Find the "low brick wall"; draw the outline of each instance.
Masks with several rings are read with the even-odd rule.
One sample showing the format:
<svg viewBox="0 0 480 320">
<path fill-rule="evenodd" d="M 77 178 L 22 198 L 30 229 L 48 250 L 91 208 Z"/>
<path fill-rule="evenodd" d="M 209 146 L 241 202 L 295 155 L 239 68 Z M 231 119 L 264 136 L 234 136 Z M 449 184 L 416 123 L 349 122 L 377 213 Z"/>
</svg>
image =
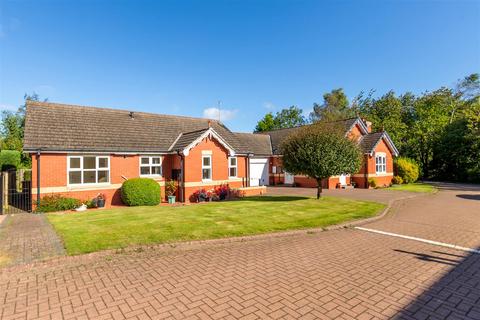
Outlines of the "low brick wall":
<svg viewBox="0 0 480 320">
<path fill-rule="evenodd" d="M 255 196 L 262 195 L 266 194 L 267 190 L 267 187 L 265 186 L 257 186 L 255 187 L 243 187 L 234 189 L 235 192 L 237 192 L 237 195 L 240 197 Z"/>
</svg>

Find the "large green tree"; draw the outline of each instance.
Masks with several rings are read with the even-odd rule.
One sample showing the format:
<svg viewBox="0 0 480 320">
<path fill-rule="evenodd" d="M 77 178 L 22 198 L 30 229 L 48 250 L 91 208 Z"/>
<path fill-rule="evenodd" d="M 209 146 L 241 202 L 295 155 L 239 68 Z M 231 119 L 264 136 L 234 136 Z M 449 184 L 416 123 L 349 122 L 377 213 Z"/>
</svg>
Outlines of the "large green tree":
<svg viewBox="0 0 480 320">
<path fill-rule="evenodd" d="M 288 128 L 300 126 L 306 124 L 306 120 L 301 109 L 295 106 L 288 107 L 290 108 L 285 108 L 278 112 L 274 115 L 270 112 L 265 115 L 257 124 L 255 130 L 257 132 L 267 131 L 277 129 Z"/>
<path fill-rule="evenodd" d="M 373 91 L 365 97 L 357 97 L 357 109 L 360 115 L 372 122 L 372 129 L 374 132 L 378 131 L 387 130 L 390 136 L 395 142 L 398 149 L 403 153 L 408 134 L 407 125 L 404 120 L 408 117 L 407 115 L 408 111 L 403 104 L 402 97 L 396 96 L 394 92 L 391 91 L 378 98 L 373 98 Z"/>
<path fill-rule="evenodd" d="M 15 113 L 8 111 L 2 111 L 1 130 L 1 134 L 2 138 L 1 149 L 4 150 L 14 150 L 21 151 L 23 143 L 23 128 L 22 124 L 24 119 L 19 115 Z"/>
<path fill-rule="evenodd" d="M 444 87 L 436 90 L 415 95 L 409 92 L 398 95 L 391 91 L 381 95 L 376 95 L 374 90 L 365 95 L 361 93 L 350 103 L 342 89 L 335 89 L 325 94 L 323 104 L 314 103 L 314 111 L 309 115 L 312 122 L 329 122 L 358 115 L 372 122 L 374 131 L 387 130 L 402 156 L 413 158 L 420 164 L 423 178 L 460 181 L 480 181 L 480 112 L 480 77 L 479 73 L 473 73 L 459 80 L 450 87 Z M 284 117 L 269 114 L 262 119 L 257 127 L 257 131 L 262 131 L 285 127 L 294 126 L 287 121 L 278 121 Z"/>
<path fill-rule="evenodd" d="M 316 180 L 317 184 L 317 199 L 320 198 L 322 190 L 322 180 L 332 176 L 344 174 L 352 174 L 359 171 L 362 161 L 362 154 L 356 142 L 347 138 L 342 128 L 331 123 L 324 123 L 320 122 L 312 125 L 301 128 L 284 140 L 281 146 L 283 157 L 282 159 L 285 170 L 293 174 L 301 174 L 306 175 Z"/>
<path fill-rule="evenodd" d="M 413 114 L 412 116 L 414 120 L 408 131 L 408 139 L 406 143 L 409 145 L 410 153 L 416 155 L 416 159 L 421 165 L 424 178 L 429 178 L 435 169 L 430 167 L 433 157 L 433 151 L 435 146 L 438 142 L 443 131 L 450 122 L 451 107 L 454 102 L 455 98 L 451 89 L 447 88 L 442 88 L 433 92 L 425 94 L 420 97 L 415 101 Z"/>
<path fill-rule="evenodd" d="M 22 165 L 26 166 L 30 166 L 30 158 L 22 153 L 23 149 L 23 141 L 25 121 L 26 102 L 29 100 L 35 101 L 39 101 L 40 99 L 39 95 L 35 92 L 32 94 L 24 94 L 25 103 L 18 108 L 17 112 L 3 111 L 1 117 L 0 129 L 1 143 L 0 148 L 3 150 L 15 150 L 21 152 L 22 156 Z M 48 99 L 44 99 L 46 102 Z"/>
<path fill-rule="evenodd" d="M 473 74 L 459 81 L 453 92 L 454 97 L 448 106 L 449 118 L 449 122 L 439 134 L 438 141 L 434 144 L 431 165 L 433 172 L 431 175 L 440 180 L 446 180 L 476 182 L 480 182 L 480 84 L 478 74 Z"/>
<path fill-rule="evenodd" d="M 256 126 L 255 129 L 256 132 L 260 132 L 273 130 L 275 129 L 275 125 L 274 116 L 271 112 L 269 112 L 260 120 L 258 121 Z"/>
<path fill-rule="evenodd" d="M 310 114 L 310 120 L 314 122 L 322 120 L 323 121 L 332 121 L 349 118 L 355 116 L 355 110 L 350 107 L 348 99 L 342 88 L 338 88 L 331 91 L 323 95 L 323 100 L 324 100 L 322 104 L 314 103 L 313 110 Z"/>
</svg>

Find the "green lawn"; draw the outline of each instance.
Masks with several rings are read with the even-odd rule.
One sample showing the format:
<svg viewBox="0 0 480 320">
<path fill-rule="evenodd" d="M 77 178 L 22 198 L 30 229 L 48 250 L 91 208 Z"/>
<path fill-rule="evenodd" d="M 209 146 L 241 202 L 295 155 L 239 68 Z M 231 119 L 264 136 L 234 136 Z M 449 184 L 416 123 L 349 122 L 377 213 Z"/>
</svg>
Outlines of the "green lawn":
<svg viewBox="0 0 480 320">
<path fill-rule="evenodd" d="M 323 227 L 348 221 L 374 216 L 385 206 L 378 203 L 326 197 L 320 200 L 303 197 L 281 197 L 265 196 L 263 197 L 250 197 L 235 201 L 217 202 L 196 205 L 172 207 L 168 206 L 120 208 L 114 209 L 89 211 L 64 215 L 48 214 L 48 218 L 63 239 L 67 251 L 70 255 L 92 252 L 105 249 L 121 248 L 131 245 L 161 243 L 188 240 L 208 239 L 257 234 L 292 229 Z"/>
<path fill-rule="evenodd" d="M 432 185 L 424 183 L 410 183 L 412 184 L 393 185 L 393 186 L 389 188 L 393 190 L 404 191 L 414 192 L 425 193 L 432 193 L 436 191 L 436 188 Z"/>
</svg>

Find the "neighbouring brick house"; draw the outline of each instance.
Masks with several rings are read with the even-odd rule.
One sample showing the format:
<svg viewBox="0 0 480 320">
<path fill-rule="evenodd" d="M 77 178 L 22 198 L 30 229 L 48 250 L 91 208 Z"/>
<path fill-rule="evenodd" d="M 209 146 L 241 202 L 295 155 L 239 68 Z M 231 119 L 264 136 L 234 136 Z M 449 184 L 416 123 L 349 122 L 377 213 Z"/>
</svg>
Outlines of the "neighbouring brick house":
<svg viewBox="0 0 480 320">
<path fill-rule="evenodd" d="M 339 125 L 343 125 L 346 136 L 357 141 L 364 154 L 362 167 L 358 173 L 351 175 L 344 175 L 332 177 L 322 180 L 322 187 L 330 189 L 353 184 L 357 187 L 364 188 L 369 188 L 368 179 L 374 179 L 378 186 L 386 186 L 390 185 L 393 177 L 393 158 L 398 156 L 398 151 L 386 131 L 372 133 L 371 123 L 357 117 L 338 121 Z M 260 133 L 270 137 L 272 148 L 272 156 L 270 157 L 269 180 L 269 184 L 292 184 L 302 187 L 316 187 L 317 184 L 315 180 L 306 176 L 296 175 L 295 176 L 283 171 L 282 165 L 280 147 L 281 142 L 298 128 L 288 128 L 264 132 Z"/>
<path fill-rule="evenodd" d="M 178 201 L 190 201 L 194 192 L 203 188 L 208 189 L 221 184 L 226 184 L 244 194 L 259 194 L 265 192 L 265 185 L 283 183 L 304 186 L 314 186 L 314 180 L 307 177 L 289 175 L 282 170 L 279 144 L 295 128 L 268 132 L 260 134 L 232 132 L 220 122 L 209 119 L 156 114 L 113 109 L 78 106 L 44 102 L 27 101 L 24 143 L 24 151 L 32 156 L 32 191 L 34 200 L 45 195 L 60 194 L 86 200 L 94 197 L 100 192 L 107 195 L 107 206 L 121 203 L 119 188 L 126 179 L 137 177 L 146 177 L 154 179 L 160 184 L 163 196 L 165 180 L 176 180 L 180 187 L 177 192 Z M 385 132 L 371 134 L 368 124 L 360 119 L 345 120 L 346 135 L 358 140 L 365 153 L 365 164 L 359 173 L 349 177 L 333 177 L 324 181 L 325 187 L 334 188 L 338 183 L 345 184 L 355 181 L 359 187 L 366 187 L 366 179 L 374 177 L 381 184 L 389 184 L 393 176 L 393 159 L 398 153 L 391 140 Z"/>
</svg>

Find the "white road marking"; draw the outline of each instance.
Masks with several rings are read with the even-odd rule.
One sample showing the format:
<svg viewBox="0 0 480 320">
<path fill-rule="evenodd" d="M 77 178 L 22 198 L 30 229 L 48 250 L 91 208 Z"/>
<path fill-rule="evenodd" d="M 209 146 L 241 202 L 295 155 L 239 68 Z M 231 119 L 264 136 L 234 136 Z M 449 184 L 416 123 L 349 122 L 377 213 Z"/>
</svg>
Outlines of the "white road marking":
<svg viewBox="0 0 480 320">
<path fill-rule="evenodd" d="M 417 241 L 434 245 L 445 247 L 472 253 L 480 254 L 480 250 L 460 246 L 452 244 L 435 241 L 416 237 L 403 235 L 379 230 L 360 227 L 353 227 L 356 229 L 360 230 L 379 234 L 396 237 L 406 239 Z"/>
</svg>

